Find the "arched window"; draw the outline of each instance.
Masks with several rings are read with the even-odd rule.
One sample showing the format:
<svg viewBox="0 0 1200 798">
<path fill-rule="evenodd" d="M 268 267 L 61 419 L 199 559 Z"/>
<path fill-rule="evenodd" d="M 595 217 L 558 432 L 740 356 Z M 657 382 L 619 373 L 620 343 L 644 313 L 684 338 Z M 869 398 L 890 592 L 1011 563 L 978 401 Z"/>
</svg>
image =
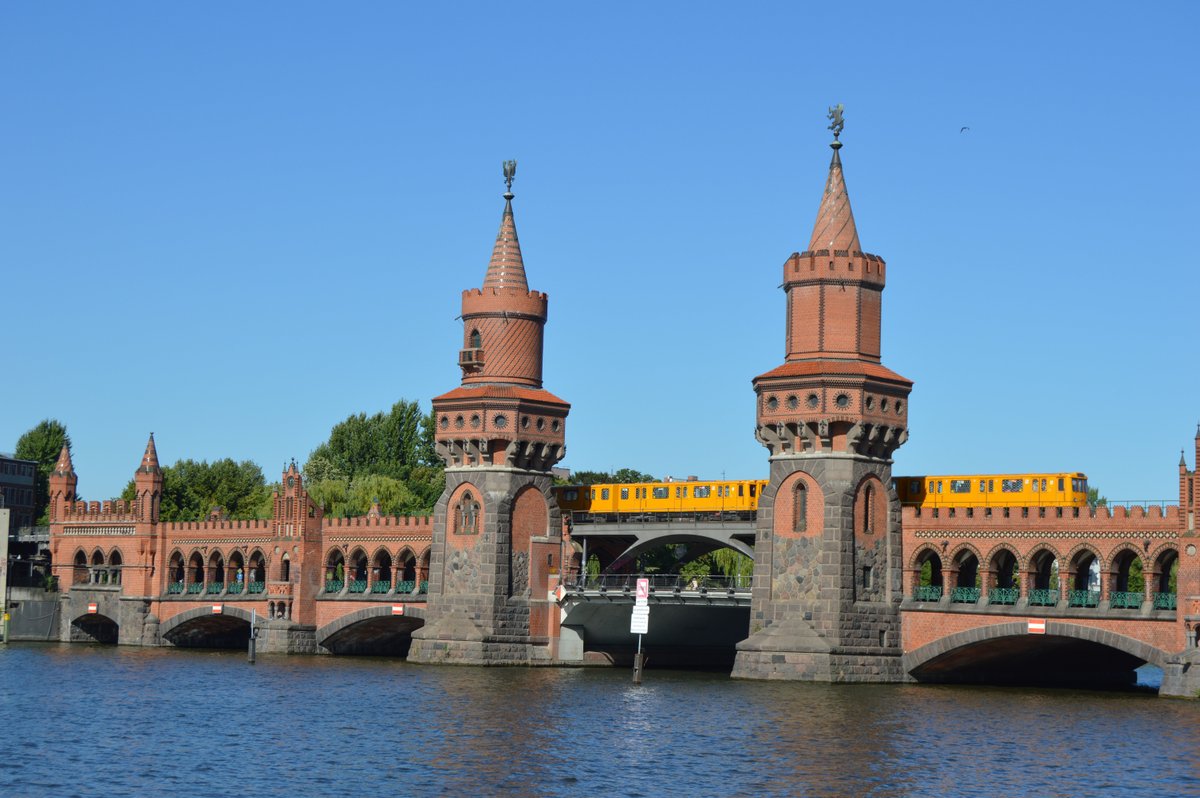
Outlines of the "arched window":
<svg viewBox="0 0 1200 798">
<path fill-rule="evenodd" d="M 280 581 L 286 582 L 290 580 L 290 556 L 285 552 L 282 556 L 280 566 Z"/>
<path fill-rule="evenodd" d="M 874 528 L 875 493 L 873 485 L 869 484 L 865 487 L 864 496 L 864 532 L 867 534 L 873 534 Z"/>
<path fill-rule="evenodd" d="M 793 492 L 793 528 L 795 532 L 807 532 L 807 513 L 808 493 L 807 488 L 803 481 L 798 481 Z"/>
<path fill-rule="evenodd" d="M 469 348 L 478 349 L 482 348 L 482 341 L 480 333 L 477 329 L 473 329 L 469 337 Z"/>
<path fill-rule="evenodd" d="M 478 519 L 480 507 L 479 503 L 475 501 L 471 491 L 465 491 L 455 510 L 455 533 L 460 534 L 478 534 Z"/>
</svg>

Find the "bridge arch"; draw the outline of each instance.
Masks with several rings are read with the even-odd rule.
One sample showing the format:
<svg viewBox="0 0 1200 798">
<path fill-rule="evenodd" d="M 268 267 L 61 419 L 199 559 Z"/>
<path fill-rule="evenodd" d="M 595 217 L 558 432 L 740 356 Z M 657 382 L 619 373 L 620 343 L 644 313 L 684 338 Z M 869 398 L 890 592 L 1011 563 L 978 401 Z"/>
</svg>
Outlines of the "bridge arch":
<svg viewBox="0 0 1200 798">
<path fill-rule="evenodd" d="M 84 642 L 104 644 L 117 644 L 119 640 L 119 625 L 116 620 L 102 613 L 84 613 L 72 619 L 69 632 L 70 642 Z"/>
<path fill-rule="evenodd" d="M 1128 685 L 1134 681 L 1134 669 L 1147 663 L 1163 669 L 1169 654 L 1144 641 L 1098 627 L 1057 620 L 1046 620 L 1044 634 L 1030 634 L 1027 620 L 1016 622 L 992 624 L 948 635 L 903 654 L 901 662 L 904 671 L 919 681 L 1003 684 L 1042 684 L 1079 686 Z"/>
<path fill-rule="evenodd" d="M 316 642 L 319 650 L 342 655 L 407 656 L 412 632 L 424 626 L 424 608 L 405 605 L 403 615 L 394 614 L 393 605 L 367 607 L 347 614 L 319 628 L 316 633 Z"/>
<path fill-rule="evenodd" d="M 250 611 L 225 604 L 220 614 L 213 614 L 211 606 L 196 607 L 180 613 L 161 623 L 159 632 L 162 642 L 179 647 L 200 648 L 242 649 L 248 647 L 251 621 L 253 617 Z"/>
</svg>

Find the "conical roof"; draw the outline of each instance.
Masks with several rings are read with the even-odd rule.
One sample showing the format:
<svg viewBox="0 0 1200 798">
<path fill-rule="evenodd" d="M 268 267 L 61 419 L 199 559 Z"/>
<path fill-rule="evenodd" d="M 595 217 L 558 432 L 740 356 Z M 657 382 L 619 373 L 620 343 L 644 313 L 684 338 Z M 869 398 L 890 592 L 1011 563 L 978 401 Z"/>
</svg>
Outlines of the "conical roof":
<svg viewBox="0 0 1200 798">
<path fill-rule="evenodd" d="M 73 474 L 73 464 L 70 452 L 68 447 L 65 443 L 61 451 L 53 472 L 57 475 L 68 475 Z"/>
<path fill-rule="evenodd" d="M 158 458 L 153 433 L 151 433 L 144 454 L 139 471 L 146 473 L 157 473 L 160 471 Z"/>
<path fill-rule="evenodd" d="M 504 195 L 506 202 L 496 240 L 483 285 L 483 289 L 512 289 L 524 292 L 529 291 L 513 214 L 511 201 L 514 195 L 510 192 Z"/>
<path fill-rule="evenodd" d="M 824 193 L 809 246 L 809 251 L 823 250 L 857 252 L 862 251 L 846 187 L 839 154 L 841 143 L 835 141 L 833 145 L 834 151 Z"/>
</svg>

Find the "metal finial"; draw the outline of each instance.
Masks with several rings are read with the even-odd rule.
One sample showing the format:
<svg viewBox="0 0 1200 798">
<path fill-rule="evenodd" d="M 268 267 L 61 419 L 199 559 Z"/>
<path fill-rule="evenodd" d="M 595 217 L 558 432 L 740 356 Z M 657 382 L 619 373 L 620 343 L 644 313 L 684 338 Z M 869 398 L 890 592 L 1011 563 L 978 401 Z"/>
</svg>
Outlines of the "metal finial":
<svg viewBox="0 0 1200 798">
<path fill-rule="evenodd" d="M 834 149 L 838 149 L 841 145 L 838 139 L 844 127 L 844 121 L 843 117 L 844 109 L 844 105 L 839 103 L 836 107 L 829 107 L 827 117 L 832 122 L 827 128 L 833 131 L 835 142 L 831 145 Z"/>
<path fill-rule="evenodd" d="M 505 199 L 512 199 L 511 185 L 515 175 L 517 163 L 516 160 L 507 160 L 503 162 L 503 171 L 506 187 Z"/>
</svg>

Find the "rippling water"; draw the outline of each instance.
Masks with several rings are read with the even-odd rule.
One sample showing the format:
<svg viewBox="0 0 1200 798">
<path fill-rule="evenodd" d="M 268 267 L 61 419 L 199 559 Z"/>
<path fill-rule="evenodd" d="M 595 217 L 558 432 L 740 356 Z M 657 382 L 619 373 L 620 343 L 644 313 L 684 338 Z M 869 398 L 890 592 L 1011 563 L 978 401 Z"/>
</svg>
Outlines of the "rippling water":
<svg viewBox="0 0 1200 798">
<path fill-rule="evenodd" d="M 924 686 L 839 686 L 732 681 L 723 675 L 648 670 L 643 686 L 632 685 L 627 670 L 491 669 L 416 666 L 393 660 L 320 657 L 262 658 L 252 667 L 240 653 L 10 643 L 0 650 L 0 720 L 6 745 L 0 764 L 0 796 L 395 796 L 416 795 L 659 796 L 1080 796 L 1112 793 L 1127 796 L 1200 796 L 1200 704 L 1135 694 Z"/>
</svg>

